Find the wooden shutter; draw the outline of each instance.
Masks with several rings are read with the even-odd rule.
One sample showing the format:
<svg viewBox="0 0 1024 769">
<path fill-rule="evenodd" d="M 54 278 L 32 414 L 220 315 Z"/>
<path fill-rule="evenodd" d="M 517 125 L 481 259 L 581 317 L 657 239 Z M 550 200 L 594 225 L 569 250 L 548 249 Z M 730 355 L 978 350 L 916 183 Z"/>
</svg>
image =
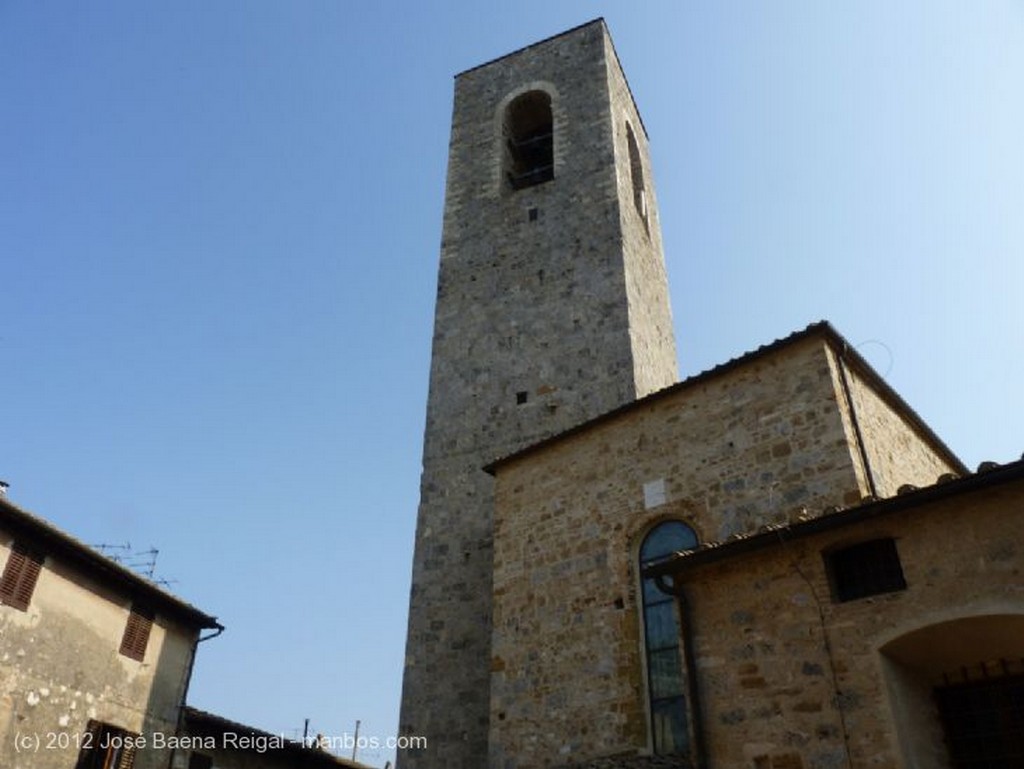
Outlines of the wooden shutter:
<svg viewBox="0 0 1024 769">
<path fill-rule="evenodd" d="M 15 543 L 12 549 L 0 581 L 0 602 L 22 611 L 27 610 L 38 579 L 43 561 L 43 556 L 30 550 L 22 544 Z"/>
<path fill-rule="evenodd" d="M 136 747 L 133 745 L 123 748 L 120 752 L 116 767 L 111 767 L 111 769 L 133 769 L 136 752 Z"/>
<path fill-rule="evenodd" d="M 152 626 L 153 613 L 139 606 L 133 606 L 129 615 L 120 647 L 120 653 L 132 659 L 143 662 Z"/>
<path fill-rule="evenodd" d="M 75 769 L 133 769 L 136 755 L 135 743 L 140 735 L 96 720 L 89 720 L 87 728 L 87 734 L 83 739 L 83 743 Z M 127 745 L 122 744 L 130 738 L 133 744 Z"/>
</svg>

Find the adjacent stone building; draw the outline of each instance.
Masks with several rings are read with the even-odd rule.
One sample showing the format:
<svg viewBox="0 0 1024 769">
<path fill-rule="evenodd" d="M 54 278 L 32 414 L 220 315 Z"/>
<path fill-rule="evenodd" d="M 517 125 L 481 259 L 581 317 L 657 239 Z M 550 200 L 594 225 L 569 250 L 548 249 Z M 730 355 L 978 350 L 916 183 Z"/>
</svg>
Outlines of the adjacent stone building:
<svg viewBox="0 0 1024 769">
<path fill-rule="evenodd" d="M 299 743 L 185 705 L 198 644 L 219 634 L 224 628 L 213 618 L 0 496 L 0 768 L 12 769 L 367 769 L 364 765 L 338 757 L 326 746 Z"/>
<path fill-rule="evenodd" d="M 980 739 L 966 724 L 988 718 L 983 739 L 1008 768 L 1006 757 L 1024 745 L 1024 714 L 1012 703 L 1024 695 L 1024 596 L 1020 588 L 1024 556 L 1022 464 L 973 475 L 831 327 L 821 323 L 495 462 L 494 613 L 489 766 L 556 767 L 602 759 L 600 766 L 644 766 L 650 755 L 675 756 L 679 766 L 795 769 L 817 767 L 956 767 L 956 744 Z"/>
<path fill-rule="evenodd" d="M 216 634 L 222 629 L 215 619 L 96 552 L 0 496 L 0 665 L 0 765 L 7 769 L 67 769 L 77 765 L 83 769 L 166 769 L 167 750 L 136 750 L 140 736 L 175 735 L 196 652 L 203 630 Z"/>
<path fill-rule="evenodd" d="M 646 136 L 603 22 L 598 20 L 464 73 L 457 77 L 402 706 L 402 732 L 428 737 L 428 749 L 399 756 L 401 766 L 515 769 L 673 766 L 736 769 L 947 769 L 1024 767 L 1024 590 L 1024 462 L 971 472 L 828 323 L 820 323 L 677 384 L 666 284 Z"/>
<path fill-rule="evenodd" d="M 692 753 L 699 765 L 780 769 L 823 767 L 946 769 L 980 766 L 1007 769 L 1024 765 L 1024 460 L 1001 466 L 983 465 L 976 474 L 944 479 L 921 489 L 907 485 L 898 496 L 864 502 L 843 510 L 796 514 L 789 521 L 722 543 L 708 543 L 648 569 L 649 579 L 663 574 L 688 621 L 683 637 L 693 664 L 697 743 Z"/>
</svg>

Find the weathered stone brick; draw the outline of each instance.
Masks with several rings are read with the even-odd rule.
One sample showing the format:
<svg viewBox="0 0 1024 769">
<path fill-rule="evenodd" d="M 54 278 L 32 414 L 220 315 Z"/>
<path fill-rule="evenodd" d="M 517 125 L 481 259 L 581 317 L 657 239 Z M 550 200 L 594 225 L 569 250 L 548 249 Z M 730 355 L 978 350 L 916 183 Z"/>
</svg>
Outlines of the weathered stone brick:
<svg viewBox="0 0 1024 769">
<path fill-rule="evenodd" d="M 401 716 L 401 732 L 427 736 L 431 748 L 418 758 L 399 756 L 402 767 L 482 766 L 486 764 L 492 653 L 492 480 L 481 468 L 489 462 L 675 381 L 677 368 L 658 216 L 645 133 L 603 21 L 596 21 L 465 72 L 456 77 L 418 521 Z M 550 98 L 553 132 L 553 180 L 516 190 L 506 180 L 506 107 L 527 90 L 543 92 Z M 496 555 L 504 573 L 529 574 L 528 580 L 571 580 L 577 572 L 602 570 L 602 555 L 582 548 L 579 560 L 567 562 L 522 549 Z M 564 539 L 559 516 L 547 511 L 537 532 Z M 637 205 L 634 179 L 643 173 L 643 214 Z M 631 165 L 627 132 L 637 144 L 639 166 Z M 443 622 L 446 633 L 440 637 L 422 632 Z"/>
</svg>

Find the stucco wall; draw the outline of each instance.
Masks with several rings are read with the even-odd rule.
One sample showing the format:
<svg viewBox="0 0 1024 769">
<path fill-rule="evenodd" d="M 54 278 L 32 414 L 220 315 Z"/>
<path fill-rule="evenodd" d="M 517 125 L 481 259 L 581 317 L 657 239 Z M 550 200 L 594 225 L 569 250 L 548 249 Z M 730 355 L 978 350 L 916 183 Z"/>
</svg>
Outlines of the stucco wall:
<svg viewBox="0 0 1024 769">
<path fill-rule="evenodd" d="M 27 612 L 0 605 L 0 765 L 7 769 L 66 769 L 76 762 L 80 740 L 91 718 L 137 733 L 173 732 L 195 633 L 159 614 L 155 618 L 143 662 L 138 662 L 118 653 L 132 601 L 95 583 L 52 558 L 46 558 Z M 142 750 L 135 761 L 138 769 L 166 766 L 167 755 Z M 12 540 L 5 534 L 0 534 L 0 565 L 7 562 Z M 23 740 L 39 738 L 38 747 Z M 18 737 L 24 751 L 15 750 Z"/>
</svg>

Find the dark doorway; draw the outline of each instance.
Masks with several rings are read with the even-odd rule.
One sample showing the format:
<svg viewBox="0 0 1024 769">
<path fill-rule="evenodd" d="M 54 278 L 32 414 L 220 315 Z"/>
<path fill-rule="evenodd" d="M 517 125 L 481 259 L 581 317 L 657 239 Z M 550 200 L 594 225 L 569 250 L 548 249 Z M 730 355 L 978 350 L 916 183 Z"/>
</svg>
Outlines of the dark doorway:
<svg viewBox="0 0 1024 769">
<path fill-rule="evenodd" d="M 1024 766 L 1024 675 L 1016 674 L 944 686 L 935 690 L 935 696 L 954 769 L 1019 769 Z"/>
</svg>

